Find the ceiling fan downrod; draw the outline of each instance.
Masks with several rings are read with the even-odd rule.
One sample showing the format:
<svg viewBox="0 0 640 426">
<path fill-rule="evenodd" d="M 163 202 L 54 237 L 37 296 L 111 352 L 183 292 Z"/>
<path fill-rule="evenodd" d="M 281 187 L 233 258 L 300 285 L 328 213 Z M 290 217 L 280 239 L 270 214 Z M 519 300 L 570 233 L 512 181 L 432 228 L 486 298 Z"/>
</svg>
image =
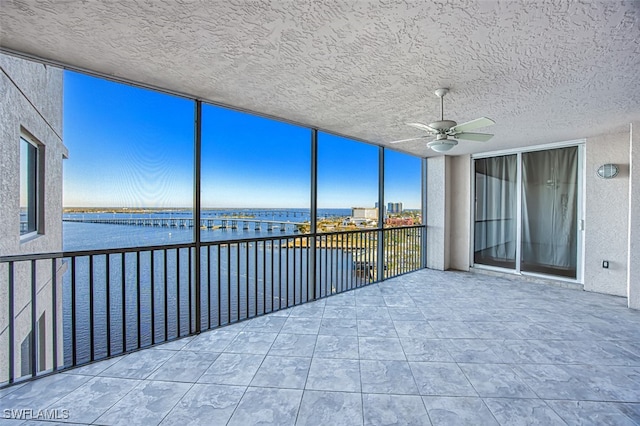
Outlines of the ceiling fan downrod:
<svg viewBox="0 0 640 426">
<path fill-rule="evenodd" d="M 441 121 L 444 121 L 444 108 L 443 99 L 445 95 L 449 92 L 449 88 L 440 88 L 435 91 L 436 96 L 440 97 L 441 103 Z"/>
</svg>

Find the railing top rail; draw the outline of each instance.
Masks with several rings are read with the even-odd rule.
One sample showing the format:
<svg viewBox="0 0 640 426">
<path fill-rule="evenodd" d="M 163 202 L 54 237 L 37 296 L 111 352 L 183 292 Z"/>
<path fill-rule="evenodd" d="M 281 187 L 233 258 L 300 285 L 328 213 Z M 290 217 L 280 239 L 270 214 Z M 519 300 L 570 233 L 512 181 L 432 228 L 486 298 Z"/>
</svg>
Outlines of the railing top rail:
<svg viewBox="0 0 640 426">
<path fill-rule="evenodd" d="M 4 256 L 0 256 L 0 263 L 20 261 L 39 260 L 56 258 L 77 257 L 81 256 L 100 255 L 127 253 L 132 253 L 144 251 L 165 250 L 193 247 L 196 243 L 191 242 L 187 243 L 182 243 L 166 245 L 144 246 L 138 247 L 115 248 L 92 250 L 87 250 L 69 251 L 29 254 L 12 255 Z"/>
<path fill-rule="evenodd" d="M 195 247 L 195 242 L 172 244 L 134 247 L 101 249 L 95 250 L 85 250 L 54 252 L 30 254 L 21 254 L 0 256 L 0 263 L 17 262 L 36 260 L 41 260 L 61 258 L 130 253 L 150 251 L 182 249 Z M 372 228 L 326 232 L 320 232 L 313 234 L 309 233 L 292 235 L 292 234 L 276 236 L 247 238 L 241 238 L 200 242 L 200 247 L 248 243 L 253 243 L 263 241 L 279 241 L 298 238 L 305 238 L 351 234 L 365 233 L 401 229 L 410 229 L 425 228 L 425 225 L 412 225 L 405 226 L 382 228 Z"/>
</svg>

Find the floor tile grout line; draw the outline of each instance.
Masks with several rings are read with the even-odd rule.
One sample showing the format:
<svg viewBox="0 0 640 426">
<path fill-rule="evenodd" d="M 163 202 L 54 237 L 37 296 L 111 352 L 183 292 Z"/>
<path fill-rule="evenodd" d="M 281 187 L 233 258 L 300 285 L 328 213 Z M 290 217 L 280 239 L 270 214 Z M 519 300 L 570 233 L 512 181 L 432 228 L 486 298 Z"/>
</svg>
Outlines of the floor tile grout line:
<svg viewBox="0 0 640 426">
<path fill-rule="evenodd" d="M 192 382 L 191 385 L 175 403 L 167 412 L 158 423 L 159 426 L 171 413 L 180 403 L 185 397 L 195 386 L 197 382 Z"/>
<path fill-rule="evenodd" d="M 614 404 L 614 407 L 617 412 L 627 418 L 635 424 L 640 424 L 640 419 L 635 419 L 631 417 L 626 413 L 621 410 L 619 406 L 621 404 L 629 404 L 628 402 L 606 401 L 587 401 L 589 402 L 605 404 Z M 553 407 L 549 405 L 549 402 L 583 402 L 579 400 L 565 399 L 543 399 L 546 404 L 560 417 L 566 422 L 563 416 L 558 413 Z M 638 404 L 636 403 L 630 403 L 633 404 Z"/>
<path fill-rule="evenodd" d="M 486 402 L 485 399 L 486 398 L 479 397 L 479 398 L 483 405 L 495 420 L 498 425 L 502 425 L 502 424 L 498 419 L 496 416 L 496 415 Z"/>
<path fill-rule="evenodd" d="M 130 389 L 124 394 L 108 408 L 106 409 L 99 415 L 93 420 L 91 424 L 95 423 L 99 418 L 105 414 L 116 405 L 121 401 L 130 393 L 140 385 L 145 380 L 137 379 L 122 379 L 125 380 L 136 380 L 140 382 L 142 382 L 137 384 Z"/>
<path fill-rule="evenodd" d="M 432 425 L 433 426 L 434 424 L 431 418 L 425 399 L 422 395 L 418 395 L 425 409 L 426 415 L 427 413 L 427 418 L 429 421 L 430 425 Z"/>
<path fill-rule="evenodd" d="M 112 404 L 109 408 L 105 410 L 99 415 L 95 418 L 91 424 L 93 424 L 110 410 L 113 408 L 127 396 L 139 387 L 144 384 L 147 380 L 143 379 L 118 378 L 117 378 L 113 378 L 114 379 L 135 380 L 139 382 L 128 391 L 120 398 Z M 106 377 L 108 378 L 112 378 L 113 377 Z"/>
<path fill-rule="evenodd" d="M 361 405 L 361 412 L 362 426 L 364 426 L 365 420 L 365 411 L 364 396 L 364 392 L 362 392 L 362 385 L 361 387 L 360 397 Z"/>
<path fill-rule="evenodd" d="M 68 396 L 73 392 L 77 391 L 79 389 L 87 383 L 92 380 L 97 376 L 94 376 L 89 379 L 83 382 L 74 388 L 63 395 L 55 399 L 55 401 L 45 407 L 46 409 L 50 408 L 55 404 L 56 404 L 64 398 Z M 35 383 L 33 381 L 29 383 Z M 49 376 L 52 377 L 56 377 L 54 376 Z"/>
</svg>

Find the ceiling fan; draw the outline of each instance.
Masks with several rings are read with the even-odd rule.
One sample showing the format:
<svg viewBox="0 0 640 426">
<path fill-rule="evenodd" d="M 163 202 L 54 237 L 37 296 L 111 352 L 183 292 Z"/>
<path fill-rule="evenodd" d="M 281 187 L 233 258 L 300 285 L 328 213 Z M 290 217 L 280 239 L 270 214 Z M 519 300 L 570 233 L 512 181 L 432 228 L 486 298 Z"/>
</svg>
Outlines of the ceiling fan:
<svg viewBox="0 0 640 426">
<path fill-rule="evenodd" d="M 471 133 L 467 131 L 495 124 L 493 120 L 483 117 L 460 124 L 458 124 L 454 121 L 444 119 L 443 97 L 449 92 L 449 88 L 439 88 L 434 93 L 441 99 L 441 120 L 426 124 L 414 122 L 405 124 L 427 132 L 430 134 L 420 137 L 400 140 L 389 142 L 392 144 L 428 138 L 435 136 L 435 139 L 427 144 L 427 147 L 437 152 L 446 152 L 458 144 L 457 139 L 461 139 L 482 142 L 488 141 L 494 135 L 482 133 Z"/>
</svg>

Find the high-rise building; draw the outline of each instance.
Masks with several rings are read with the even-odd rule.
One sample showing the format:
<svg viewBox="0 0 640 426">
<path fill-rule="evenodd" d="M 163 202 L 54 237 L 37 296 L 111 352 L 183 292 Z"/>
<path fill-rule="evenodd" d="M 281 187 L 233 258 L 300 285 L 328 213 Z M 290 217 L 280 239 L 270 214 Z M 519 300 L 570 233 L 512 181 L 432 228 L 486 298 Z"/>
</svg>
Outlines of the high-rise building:
<svg viewBox="0 0 640 426">
<path fill-rule="evenodd" d="M 389 202 L 387 208 L 387 210 L 389 214 L 393 214 L 402 213 L 403 209 L 403 203 L 399 202 L 395 203 L 391 202 Z"/>
</svg>

